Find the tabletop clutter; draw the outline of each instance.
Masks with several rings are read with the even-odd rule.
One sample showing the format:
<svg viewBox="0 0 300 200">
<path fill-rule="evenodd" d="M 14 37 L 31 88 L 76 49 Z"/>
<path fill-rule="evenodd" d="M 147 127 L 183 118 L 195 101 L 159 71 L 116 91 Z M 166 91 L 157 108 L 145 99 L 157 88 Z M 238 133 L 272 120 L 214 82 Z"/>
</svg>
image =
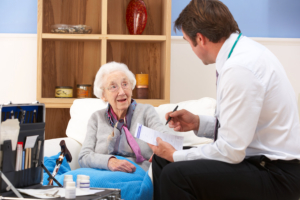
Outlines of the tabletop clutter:
<svg viewBox="0 0 300 200">
<path fill-rule="evenodd" d="M 75 183 L 72 175 L 64 175 L 63 187 L 59 182 L 59 187 L 53 186 L 53 179 L 56 184 L 57 182 L 54 177 L 57 173 L 64 158 L 68 163 L 73 159 L 68 149 L 64 140 L 60 140 L 61 151 L 57 160 L 56 160 L 53 172 L 49 172 L 44 164 L 44 151 L 45 129 L 45 105 L 37 102 L 32 104 L 14 104 L 10 103 L 6 105 L 0 105 L 0 185 L 0 200 L 10 189 L 19 198 L 23 198 L 22 194 L 44 199 L 47 198 L 59 198 L 74 199 L 78 196 L 95 195 L 96 193 L 103 192 L 105 189 L 97 188 L 90 188 L 90 177 L 85 175 L 77 175 L 76 183 Z M 50 173 L 48 186 L 44 187 L 40 184 L 43 182 L 43 169 Z M 27 189 L 32 187 L 35 188 L 41 188 L 39 189 Z"/>
<path fill-rule="evenodd" d="M 37 102 L 30 104 L 13 104 L 11 103 L 0 105 L 0 150 L 0 193 L 10 191 L 8 190 L 13 190 L 18 197 L 22 196 L 17 192 L 16 188 L 22 188 L 40 183 L 42 179 L 42 170 L 41 165 L 43 161 L 44 140 L 45 122 L 45 105 Z"/>
<path fill-rule="evenodd" d="M 76 189 L 77 188 L 87 191 L 90 190 L 90 177 L 85 175 L 77 175 L 77 179 L 76 184 L 73 180 L 73 176 L 71 175 L 65 175 L 64 178 L 63 185 L 65 189 L 65 198 L 68 199 L 74 199 L 76 196 Z M 75 189 L 75 185 L 76 185 L 76 187 Z"/>
</svg>

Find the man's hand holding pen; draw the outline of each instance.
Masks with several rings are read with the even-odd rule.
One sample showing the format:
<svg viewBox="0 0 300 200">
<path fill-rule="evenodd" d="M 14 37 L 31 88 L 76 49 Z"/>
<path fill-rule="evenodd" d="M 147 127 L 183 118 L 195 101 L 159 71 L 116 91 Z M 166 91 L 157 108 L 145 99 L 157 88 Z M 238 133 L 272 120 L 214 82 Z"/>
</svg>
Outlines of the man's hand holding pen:
<svg viewBox="0 0 300 200">
<path fill-rule="evenodd" d="M 168 124 L 169 124 L 169 127 L 174 129 L 174 131 L 183 132 L 194 130 L 197 131 L 199 130 L 200 120 L 198 115 L 195 115 L 184 109 L 182 110 L 172 112 L 168 112 L 165 116 L 165 117 L 167 120 L 170 116 L 171 118 L 171 119 Z"/>
</svg>

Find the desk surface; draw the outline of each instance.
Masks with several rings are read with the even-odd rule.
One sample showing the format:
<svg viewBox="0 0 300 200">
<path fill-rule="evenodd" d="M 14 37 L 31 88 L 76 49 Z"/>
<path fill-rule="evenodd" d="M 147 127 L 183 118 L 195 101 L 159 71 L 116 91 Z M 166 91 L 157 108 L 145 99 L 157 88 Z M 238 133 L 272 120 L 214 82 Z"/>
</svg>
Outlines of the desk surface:
<svg viewBox="0 0 300 200">
<path fill-rule="evenodd" d="M 84 196 L 80 196 L 76 197 L 76 200 L 94 200 L 103 198 L 108 196 L 113 195 L 116 197 L 117 197 L 121 198 L 121 194 L 119 189 L 98 188 L 96 189 L 102 189 L 105 191 L 97 193 L 93 195 Z M 24 189 L 46 189 L 55 187 L 57 186 L 43 186 L 39 184 L 37 185 L 35 185 L 23 188 Z M 8 191 L 10 192 L 1 193 L 0 196 L 7 197 L 17 197 L 12 191 Z M 21 194 L 24 198 L 34 199 L 38 199 L 36 198 L 25 194 Z M 63 198 L 51 198 L 46 200 L 52 200 L 50 199 L 57 200 L 65 200 L 64 196 Z"/>
</svg>

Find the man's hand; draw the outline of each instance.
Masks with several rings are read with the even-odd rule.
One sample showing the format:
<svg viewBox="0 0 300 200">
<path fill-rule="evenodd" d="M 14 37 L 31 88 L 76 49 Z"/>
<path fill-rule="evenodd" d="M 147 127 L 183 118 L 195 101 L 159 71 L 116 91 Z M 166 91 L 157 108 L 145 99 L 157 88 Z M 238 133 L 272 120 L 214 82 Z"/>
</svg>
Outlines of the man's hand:
<svg viewBox="0 0 300 200">
<path fill-rule="evenodd" d="M 120 160 L 114 157 L 113 157 L 109 159 L 108 164 L 108 168 L 112 171 L 120 171 L 130 173 L 135 172 L 136 168 L 135 166 L 126 160 Z"/>
<path fill-rule="evenodd" d="M 162 139 L 158 137 L 156 140 L 158 145 L 158 146 L 153 145 L 148 143 L 149 147 L 152 149 L 153 153 L 160 157 L 165 159 L 171 162 L 174 162 L 173 157 L 173 153 L 176 151 L 174 147 L 168 143 L 163 141 Z M 151 163 L 152 161 L 152 155 L 151 157 Z"/>
<path fill-rule="evenodd" d="M 184 132 L 193 130 L 198 131 L 200 123 L 199 116 L 191 113 L 184 109 L 182 110 L 177 111 L 173 112 L 170 112 L 165 115 L 166 120 L 170 117 L 168 116 L 172 117 L 172 118 L 168 124 L 169 124 L 169 127 L 174 129 L 174 131 Z"/>
</svg>

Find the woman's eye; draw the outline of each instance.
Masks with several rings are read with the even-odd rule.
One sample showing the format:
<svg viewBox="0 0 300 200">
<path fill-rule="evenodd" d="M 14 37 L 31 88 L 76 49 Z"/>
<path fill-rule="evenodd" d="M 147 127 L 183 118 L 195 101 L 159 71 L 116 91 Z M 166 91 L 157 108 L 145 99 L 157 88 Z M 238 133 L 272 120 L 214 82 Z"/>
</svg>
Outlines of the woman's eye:
<svg viewBox="0 0 300 200">
<path fill-rule="evenodd" d="M 113 85 L 112 84 L 111 89 L 115 89 L 116 87 L 117 86 Z"/>
</svg>

